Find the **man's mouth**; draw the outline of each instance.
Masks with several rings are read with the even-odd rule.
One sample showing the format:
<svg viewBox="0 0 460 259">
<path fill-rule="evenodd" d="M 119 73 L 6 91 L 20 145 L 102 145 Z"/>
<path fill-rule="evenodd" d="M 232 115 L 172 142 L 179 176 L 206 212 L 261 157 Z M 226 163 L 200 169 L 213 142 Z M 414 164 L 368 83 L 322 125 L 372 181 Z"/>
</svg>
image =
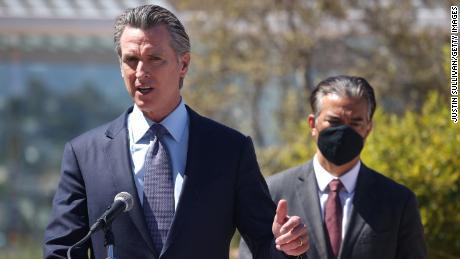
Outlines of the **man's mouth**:
<svg viewBox="0 0 460 259">
<path fill-rule="evenodd" d="M 147 94 L 153 90 L 153 88 L 151 87 L 147 87 L 141 86 L 143 87 L 138 87 L 137 90 L 138 91 L 143 94 Z"/>
</svg>

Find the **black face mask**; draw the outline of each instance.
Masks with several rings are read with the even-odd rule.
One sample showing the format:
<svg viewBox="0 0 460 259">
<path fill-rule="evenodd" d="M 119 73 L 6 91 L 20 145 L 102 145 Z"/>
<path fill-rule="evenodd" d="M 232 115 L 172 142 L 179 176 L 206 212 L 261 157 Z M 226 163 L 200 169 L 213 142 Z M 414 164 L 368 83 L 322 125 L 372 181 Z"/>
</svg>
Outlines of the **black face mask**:
<svg viewBox="0 0 460 259">
<path fill-rule="evenodd" d="M 357 132 L 347 125 L 341 125 L 339 126 L 326 128 L 319 133 L 318 140 L 317 144 L 319 149 L 326 159 L 336 165 L 339 166 L 351 161 L 353 159 L 360 154 L 364 144 L 364 139 Z"/>
</svg>

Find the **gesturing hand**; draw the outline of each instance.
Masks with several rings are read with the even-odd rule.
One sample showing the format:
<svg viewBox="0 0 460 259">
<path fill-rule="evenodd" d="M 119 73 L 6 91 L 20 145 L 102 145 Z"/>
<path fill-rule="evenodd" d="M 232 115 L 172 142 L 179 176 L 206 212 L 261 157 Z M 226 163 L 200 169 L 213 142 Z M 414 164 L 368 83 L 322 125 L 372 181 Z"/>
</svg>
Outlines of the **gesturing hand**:
<svg viewBox="0 0 460 259">
<path fill-rule="evenodd" d="M 272 227 L 272 231 L 276 239 L 275 241 L 277 249 L 284 252 L 285 254 L 293 256 L 298 256 L 306 252 L 309 248 L 309 241 L 307 233 L 307 229 L 305 225 L 301 222 L 301 218 L 297 216 L 291 216 L 287 215 L 288 205 L 286 200 L 280 200 L 278 204 Z"/>
</svg>

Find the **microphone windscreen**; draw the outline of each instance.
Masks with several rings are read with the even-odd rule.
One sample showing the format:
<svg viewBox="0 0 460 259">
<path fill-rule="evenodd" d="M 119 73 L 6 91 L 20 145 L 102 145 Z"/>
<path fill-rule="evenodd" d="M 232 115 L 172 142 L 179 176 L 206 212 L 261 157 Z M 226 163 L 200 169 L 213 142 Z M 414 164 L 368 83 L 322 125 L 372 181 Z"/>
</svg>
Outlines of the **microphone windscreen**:
<svg viewBox="0 0 460 259">
<path fill-rule="evenodd" d="M 120 192 L 115 196 L 114 201 L 118 201 L 116 200 L 122 201 L 125 205 L 124 213 L 132 209 L 133 205 L 133 199 L 131 195 L 127 192 Z"/>
</svg>

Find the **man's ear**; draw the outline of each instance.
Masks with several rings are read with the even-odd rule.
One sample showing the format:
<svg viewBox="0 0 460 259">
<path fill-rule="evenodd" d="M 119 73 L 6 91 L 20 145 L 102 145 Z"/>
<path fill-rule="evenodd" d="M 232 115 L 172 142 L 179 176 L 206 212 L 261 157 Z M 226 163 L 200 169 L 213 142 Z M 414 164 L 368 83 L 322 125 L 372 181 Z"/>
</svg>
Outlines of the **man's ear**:
<svg viewBox="0 0 460 259">
<path fill-rule="evenodd" d="M 191 59 L 190 52 L 185 52 L 180 58 L 181 67 L 180 68 L 180 76 L 183 77 L 187 74 Z"/>
<path fill-rule="evenodd" d="M 308 119 L 308 123 L 311 130 L 311 135 L 312 137 L 316 137 L 318 135 L 318 131 L 316 127 L 315 115 L 313 114 L 309 114 L 308 118 L 306 119 Z"/>
</svg>

